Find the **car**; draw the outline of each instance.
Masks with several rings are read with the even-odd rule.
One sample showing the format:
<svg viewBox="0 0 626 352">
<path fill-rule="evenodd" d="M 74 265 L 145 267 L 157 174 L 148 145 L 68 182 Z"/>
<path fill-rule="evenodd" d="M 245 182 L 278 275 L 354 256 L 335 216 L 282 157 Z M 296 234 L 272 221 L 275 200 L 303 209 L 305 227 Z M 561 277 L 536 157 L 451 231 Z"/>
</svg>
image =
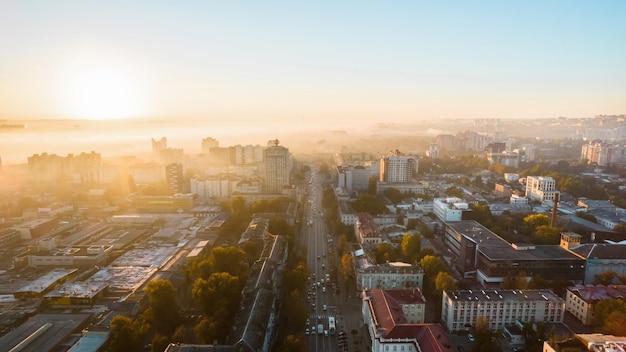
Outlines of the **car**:
<svg viewBox="0 0 626 352">
<path fill-rule="evenodd" d="M 468 337 L 469 341 L 474 341 L 475 339 L 474 340 L 474 335 L 470 333 L 469 335 L 468 333 Z"/>
<path fill-rule="evenodd" d="M 324 330 L 324 336 L 327 337 L 329 336 L 329 334 L 328 330 Z"/>
<path fill-rule="evenodd" d="M 306 328 L 305 331 L 305 335 L 309 335 L 310 333 L 309 328 Z"/>
<path fill-rule="evenodd" d="M 307 326 L 310 325 L 310 319 L 307 318 L 305 326 L 306 324 Z"/>
<path fill-rule="evenodd" d="M 322 292 L 326 293 L 324 292 L 326 292 L 326 288 L 324 286 L 322 289 Z"/>
<path fill-rule="evenodd" d="M 327 311 L 327 307 L 328 309 L 327 305 L 324 304 L 323 306 L 323 310 L 326 311 Z"/>
</svg>

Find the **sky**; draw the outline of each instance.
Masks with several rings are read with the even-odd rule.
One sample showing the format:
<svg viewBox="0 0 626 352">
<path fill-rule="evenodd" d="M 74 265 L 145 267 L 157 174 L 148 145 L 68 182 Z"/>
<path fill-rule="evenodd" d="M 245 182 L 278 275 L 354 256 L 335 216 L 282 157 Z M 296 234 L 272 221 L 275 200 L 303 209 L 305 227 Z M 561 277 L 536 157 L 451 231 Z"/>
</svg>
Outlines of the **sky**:
<svg viewBox="0 0 626 352">
<path fill-rule="evenodd" d="M 170 1 L 70 1 L 0 0 L 0 119 L 82 118 L 87 119 L 143 118 L 184 118 L 241 123 L 306 123 L 415 121 L 454 118 L 512 118 L 590 117 L 597 114 L 626 114 L 626 50 L 625 1 Z"/>
</svg>

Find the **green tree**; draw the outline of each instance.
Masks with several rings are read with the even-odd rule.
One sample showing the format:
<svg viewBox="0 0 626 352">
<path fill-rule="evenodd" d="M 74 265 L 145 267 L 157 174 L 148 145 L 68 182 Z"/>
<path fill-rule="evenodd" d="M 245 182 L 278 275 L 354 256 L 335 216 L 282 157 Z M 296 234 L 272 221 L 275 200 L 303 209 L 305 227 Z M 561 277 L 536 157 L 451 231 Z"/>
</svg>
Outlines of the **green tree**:
<svg viewBox="0 0 626 352">
<path fill-rule="evenodd" d="M 364 195 L 357 198 L 355 202 L 353 203 L 353 207 L 356 212 L 366 212 L 374 215 L 386 213 L 388 212 L 388 210 L 384 203 L 381 202 L 376 196 L 368 195 Z"/>
<path fill-rule="evenodd" d="M 566 288 L 569 287 L 573 286 L 573 283 L 564 277 L 558 277 L 550 283 L 550 287 L 554 293 L 560 297 L 564 297 L 566 292 Z"/>
<path fill-rule="evenodd" d="M 293 335 L 288 335 L 283 342 L 277 349 L 278 352 L 302 352 L 306 350 L 306 345 L 301 336 Z"/>
<path fill-rule="evenodd" d="M 384 190 L 383 194 L 395 205 L 399 204 L 405 196 L 402 192 L 395 188 L 389 188 Z"/>
<path fill-rule="evenodd" d="M 192 290 L 192 296 L 194 300 L 209 317 L 214 315 L 219 309 L 223 307 L 227 309 L 227 314 L 235 315 L 240 299 L 240 290 L 238 278 L 226 272 L 213 273 L 208 279 L 197 279 Z"/>
<path fill-rule="evenodd" d="M 169 280 L 154 280 L 149 282 L 144 291 L 148 297 L 149 307 L 146 312 L 146 318 L 152 325 L 159 334 L 171 334 L 178 325 L 180 321 L 179 306 L 176 300 L 174 288 L 172 284 Z"/>
<path fill-rule="evenodd" d="M 371 196 L 376 196 L 377 194 L 377 180 L 375 176 L 370 176 L 369 180 L 368 181 L 368 189 L 367 194 Z"/>
<path fill-rule="evenodd" d="M 391 262 L 397 260 L 397 255 L 391 244 L 386 242 L 384 242 L 377 245 L 376 250 L 376 259 L 378 264 L 383 264 L 387 262 Z"/>
<path fill-rule="evenodd" d="M 347 282 L 351 281 L 354 277 L 354 272 L 353 259 L 351 255 L 352 254 L 346 253 L 341 257 L 342 273 L 343 276 L 346 281 Z"/>
<path fill-rule="evenodd" d="M 338 239 L 336 245 L 338 254 L 341 256 L 347 251 L 348 247 L 347 238 L 345 234 L 341 234 Z"/>
<path fill-rule="evenodd" d="M 454 279 L 451 275 L 446 272 L 442 271 L 436 275 L 435 280 L 435 289 L 440 297 L 444 291 L 451 291 L 459 289 Z"/>
<path fill-rule="evenodd" d="M 303 264 L 300 264 L 293 269 L 289 269 L 285 270 L 283 277 L 283 283 L 285 291 L 291 294 L 298 295 L 306 290 L 307 281 L 310 274 L 310 272 L 307 266 Z"/>
<path fill-rule="evenodd" d="M 617 273 L 614 271 L 608 270 L 594 276 L 594 280 L 593 284 L 596 285 L 605 285 L 605 286 L 613 284 L 615 279 L 617 278 Z"/>
<path fill-rule="evenodd" d="M 110 352 L 123 352 L 131 350 L 141 350 L 141 337 L 148 331 L 148 326 L 139 320 L 133 321 L 128 317 L 120 315 L 113 317 L 110 324 L 111 330 L 111 338 L 109 348 Z"/>
<path fill-rule="evenodd" d="M 550 287 L 550 283 L 540 275 L 538 274 L 537 274 L 533 276 L 528 284 L 528 288 L 531 289 L 545 289 Z"/>
<path fill-rule="evenodd" d="M 427 255 L 420 260 L 420 264 L 425 274 L 429 279 L 434 280 L 439 272 L 445 271 L 445 267 L 444 263 L 440 258 L 433 256 Z"/>
<path fill-rule="evenodd" d="M 533 243 L 540 244 L 558 244 L 560 240 L 560 234 L 562 231 L 562 229 L 556 227 L 548 226 L 541 225 L 541 226 L 536 227 L 534 236 L 533 237 Z"/>
<path fill-rule="evenodd" d="M 413 263 L 417 258 L 420 252 L 421 248 L 421 238 L 419 234 L 406 233 L 403 237 L 400 247 L 403 255 L 408 262 Z"/>
<path fill-rule="evenodd" d="M 452 186 L 446 190 L 446 195 L 452 197 L 456 197 L 461 198 L 463 195 L 463 191 L 455 186 Z"/>
<path fill-rule="evenodd" d="M 622 311 L 614 311 L 609 314 L 604 322 L 604 324 L 601 329 L 602 333 L 615 336 L 626 336 L 626 312 Z"/>
<path fill-rule="evenodd" d="M 225 247 L 216 247 L 210 252 L 213 259 L 214 272 L 226 272 L 234 276 L 240 276 L 244 270 L 244 266 L 245 252 L 233 246 Z"/>
<path fill-rule="evenodd" d="M 623 299 L 617 298 L 619 299 L 613 299 L 601 300 L 596 303 L 594 307 L 593 325 L 597 327 L 602 327 L 604 323 L 612 312 L 622 312 L 626 313 L 626 303 Z"/>
<path fill-rule="evenodd" d="M 547 215 L 543 214 L 533 214 L 526 216 L 523 220 L 525 225 L 529 227 L 529 228 L 533 230 L 537 228 L 539 226 L 548 226 L 550 223 L 550 219 Z"/>
<path fill-rule="evenodd" d="M 417 259 L 420 260 L 426 256 L 436 256 L 436 251 L 431 247 L 427 246 L 427 247 L 422 248 L 419 254 Z"/>
</svg>

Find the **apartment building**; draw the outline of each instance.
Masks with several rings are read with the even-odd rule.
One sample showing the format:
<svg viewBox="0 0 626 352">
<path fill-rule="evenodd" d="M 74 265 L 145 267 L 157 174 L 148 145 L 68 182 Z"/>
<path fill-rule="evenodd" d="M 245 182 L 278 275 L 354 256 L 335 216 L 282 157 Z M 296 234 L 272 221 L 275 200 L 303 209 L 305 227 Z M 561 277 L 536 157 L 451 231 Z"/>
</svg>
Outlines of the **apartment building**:
<svg viewBox="0 0 626 352">
<path fill-rule="evenodd" d="M 535 322 L 558 323 L 563 322 L 565 303 L 562 299 L 549 290 L 458 290 L 454 291 L 443 291 L 441 321 L 446 330 L 453 333 L 468 331 L 476 324 L 477 319 L 483 317 L 487 319 L 489 327 L 492 331 L 504 329 L 505 325 L 512 325 L 518 320 L 522 322 Z"/>
<path fill-rule="evenodd" d="M 544 176 L 528 176 L 526 179 L 526 191 L 525 196 L 532 200 L 536 200 L 540 202 L 552 201 L 554 199 L 555 195 L 559 193 L 556 189 L 556 181 L 552 177 Z"/>
</svg>

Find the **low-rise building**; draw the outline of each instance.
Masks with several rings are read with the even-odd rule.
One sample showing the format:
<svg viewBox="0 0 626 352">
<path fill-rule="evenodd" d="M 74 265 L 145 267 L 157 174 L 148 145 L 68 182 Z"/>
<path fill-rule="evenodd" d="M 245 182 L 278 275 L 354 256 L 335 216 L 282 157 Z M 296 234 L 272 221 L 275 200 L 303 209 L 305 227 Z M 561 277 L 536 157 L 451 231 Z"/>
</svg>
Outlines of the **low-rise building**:
<svg viewBox="0 0 626 352">
<path fill-rule="evenodd" d="M 610 286 L 598 285 L 594 286 L 590 285 L 585 286 L 581 285 L 570 287 L 568 287 L 566 293 L 566 309 L 585 325 L 591 325 L 594 317 L 594 307 L 597 302 L 604 300 L 623 298 L 626 296 L 626 285 L 614 285 Z"/>
<path fill-rule="evenodd" d="M 417 288 L 422 289 L 423 285 L 423 279 L 424 273 L 421 267 L 399 262 L 393 262 L 389 263 L 376 265 L 369 265 L 362 267 L 357 267 L 356 273 L 357 287 L 358 290 L 371 289 L 389 289 L 412 288 Z"/>
<path fill-rule="evenodd" d="M 374 221 L 373 217 L 368 213 L 358 213 L 357 218 L 354 224 L 355 228 L 355 233 L 358 239 L 361 244 L 365 244 L 376 245 L 382 242 L 382 235 Z"/>
<path fill-rule="evenodd" d="M 371 348 L 372 352 L 404 351 L 409 352 L 431 351 L 452 352 L 452 347 L 445 334 L 440 324 L 423 324 L 423 318 L 425 301 L 418 290 L 406 289 L 408 290 L 369 290 L 363 291 L 363 298 L 362 311 L 364 322 L 368 330 Z"/>
<path fill-rule="evenodd" d="M 461 221 L 463 212 L 469 210 L 469 205 L 460 198 L 452 197 L 446 198 L 438 198 L 434 199 L 433 204 L 433 211 L 439 220 L 443 222 L 448 222 Z"/>
<path fill-rule="evenodd" d="M 492 331 L 502 329 L 507 325 L 513 324 L 518 320 L 524 322 L 535 322 L 558 323 L 563 322 L 565 307 L 564 301 L 549 290 L 458 290 L 454 291 L 444 291 L 442 301 L 441 322 L 448 331 L 453 333 L 470 330 L 475 325 L 478 318 L 486 318 Z"/>
</svg>

